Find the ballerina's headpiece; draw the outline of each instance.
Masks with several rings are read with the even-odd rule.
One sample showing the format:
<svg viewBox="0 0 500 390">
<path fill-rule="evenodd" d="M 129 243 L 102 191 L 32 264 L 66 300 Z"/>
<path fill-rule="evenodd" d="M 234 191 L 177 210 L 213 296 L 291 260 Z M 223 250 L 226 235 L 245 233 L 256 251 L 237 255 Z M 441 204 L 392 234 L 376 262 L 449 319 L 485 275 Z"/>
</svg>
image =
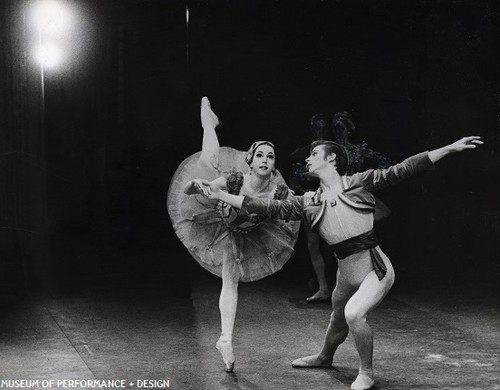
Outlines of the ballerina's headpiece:
<svg viewBox="0 0 500 390">
<path fill-rule="evenodd" d="M 273 148 L 274 153 L 275 151 L 275 145 L 268 141 L 257 141 L 252 144 L 245 157 L 245 162 L 250 166 L 253 160 L 254 156 L 255 153 L 258 147 L 262 145 L 268 145 Z"/>
</svg>

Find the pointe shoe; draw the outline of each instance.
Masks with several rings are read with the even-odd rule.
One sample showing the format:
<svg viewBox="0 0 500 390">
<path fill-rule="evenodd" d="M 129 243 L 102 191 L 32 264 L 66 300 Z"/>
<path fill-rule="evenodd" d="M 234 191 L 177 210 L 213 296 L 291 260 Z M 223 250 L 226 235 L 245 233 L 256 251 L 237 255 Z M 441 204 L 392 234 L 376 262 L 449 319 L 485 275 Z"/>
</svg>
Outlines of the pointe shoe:
<svg viewBox="0 0 500 390">
<path fill-rule="evenodd" d="M 219 119 L 216 114 L 212 111 L 210 102 L 209 101 L 207 97 L 203 97 L 201 101 L 201 110 L 200 114 L 202 125 L 202 127 L 206 127 L 205 126 L 214 128 L 217 127 L 220 123 Z"/>
<path fill-rule="evenodd" d="M 330 368 L 331 366 L 331 362 L 322 362 L 318 360 L 317 355 L 310 355 L 312 356 L 308 356 L 296 359 L 292 362 L 292 367 L 297 368 Z"/>
<path fill-rule="evenodd" d="M 233 372 L 234 368 L 235 360 L 232 348 L 232 342 L 228 340 L 221 340 L 219 339 L 216 344 L 216 348 L 221 354 L 226 367 L 225 366 L 225 371 L 228 372 Z"/>
<path fill-rule="evenodd" d="M 367 390 L 373 387 L 375 382 L 374 381 L 374 380 L 367 375 L 363 374 L 359 374 L 356 379 L 351 385 L 351 390 Z"/>
</svg>

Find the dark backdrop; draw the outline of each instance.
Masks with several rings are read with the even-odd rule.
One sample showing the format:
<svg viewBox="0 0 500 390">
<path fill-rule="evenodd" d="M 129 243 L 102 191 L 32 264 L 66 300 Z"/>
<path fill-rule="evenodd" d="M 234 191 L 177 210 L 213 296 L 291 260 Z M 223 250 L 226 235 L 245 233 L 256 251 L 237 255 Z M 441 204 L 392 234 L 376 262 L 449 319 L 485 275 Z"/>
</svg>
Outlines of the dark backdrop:
<svg viewBox="0 0 500 390">
<path fill-rule="evenodd" d="M 59 70 L 45 73 L 45 99 L 42 105 L 39 72 L 28 53 L 32 29 L 25 17 L 27 1 L 8 0 L 1 3 L 2 85 L 1 105 L 2 145 L 2 255 L 0 259 L 4 295 L 15 294 L 36 287 L 47 287 L 52 291 L 80 291 L 88 285 L 145 288 L 153 284 L 177 294 L 187 294 L 192 277 L 205 272 L 195 263 L 174 234 L 164 204 L 171 177 L 182 160 L 200 149 L 202 132 L 199 120 L 200 97 L 207 95 L 223 122 L 218 131 L 221 144 L 244 150 L 255 140 L 269 139 L 278 146 L 278 168 L 286 177 L 290 167 L 289 152 L 310 142 L 309 118 L 317 112 L 351 111 L 357 130 L 355 140 L 366 140 L 372 148 L 388 155 L 396 162 L 416 152 L 437 147 L 469 134 L 482 135 L 486 144 L 480 150 L 451 157 L 440 163 L 436 171 L 382 192 L 381 196 L 393 211 L 390 218 L 379 227 L 380 240 L 399 273 L 398 285 L 425 284 L 431 275 L 453 283 L 497 277 L 500 240 L 499 184 L 499 117 L 500 113 L 499 6 L 493 1 L 314 1 L 170 1 L 164 0 L 68 1 L 78 9 L 77 42 L 75 59 Z M 297 245 L 297 253 L 276 278 L 291 278 L 305 284 L 304 272 L 312 272 L 302 238 Z M 186 5 L 189 9 L 189 27 L 186 23 Z"/>
</svg>

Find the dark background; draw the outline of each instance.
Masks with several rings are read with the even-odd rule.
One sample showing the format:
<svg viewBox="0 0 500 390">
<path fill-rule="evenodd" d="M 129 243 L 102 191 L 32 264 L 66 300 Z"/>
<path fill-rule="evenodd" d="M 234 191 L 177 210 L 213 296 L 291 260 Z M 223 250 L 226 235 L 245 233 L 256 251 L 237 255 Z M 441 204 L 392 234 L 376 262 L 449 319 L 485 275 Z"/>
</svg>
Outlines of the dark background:
<svg viewBox="0 0 500 390">
<path fill-rule="evenodd" d="M 181 160 L 201 149 L 200 98 L 207 95 L 223 123 L 217 130 L 222 144 L 245 151 L 254 140 L 267 139 L 277 144 L 277 167 L 286 177 L 290 171 L 290 152 L 310 142 L 309 119 L 317 112 L 351 111 L 357 130 L 354 141 L 366 140 L 371 147 L 398 161 L 414 153 L 442 146 L 468 134 L 482 135 L 486 145 L 478 150 L 448 157 L 432 172 L 384 191 L 381 196 L 393 212 L 379 227 L 379 237 L 398 274 L 397 287 L 431 284 L 436 281 L 454 286 L 498 280 L 500 246 L 499 173 L 500 60 L 499 7 L 496 1 L 352 1 L 256 1 L 189 1 L 189 30 L 186 26 L 186 1 L 148 0 L 66 1 L 80 13 L 74 28 L 72 61 L 45 75 L 45 95 L 41 98 L 40 71 L 30 54 L 34 31 L 27 16 L 29 1 L 5 0 L 0 5 L 1 62 L 0 67 L 0 169 L 0 292 L 3 302 L 41 288 L 56 294 L 82 293 L 89 288 L 146 289 L 153 285 L 165 292 L 188 297 L 192 279 L 203 272 L 175 236 L 164 204 L 170 180 Z M 304 286 L 312 273 L 303 236 L 296 254 L 275 278 L 288 279 Z"/>
</svg>

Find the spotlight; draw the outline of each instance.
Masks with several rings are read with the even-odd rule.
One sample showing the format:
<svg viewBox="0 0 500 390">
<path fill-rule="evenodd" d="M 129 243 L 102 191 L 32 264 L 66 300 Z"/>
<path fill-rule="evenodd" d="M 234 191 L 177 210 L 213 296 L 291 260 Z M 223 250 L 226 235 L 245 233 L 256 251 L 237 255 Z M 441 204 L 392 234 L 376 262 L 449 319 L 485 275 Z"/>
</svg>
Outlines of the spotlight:
<svg viewBox="0 0 500 390">
<path fill-rule="evenodd" d="M 35 53 L 35 57 L 42 67 L 47 68 L 54 68 L 58 66 L 62 61 L 62 53 L 59 47 L 53 44 L 47 43 L 40 45 L 36 48 Z"/>
<path fill-rule="evenodd" d="M 32 10 L 32 15 L 35 25 L 45 34 L 59 34 L 67 31 L 70 25 L 72 13 L 69 11 L 68 7 L 57 1 L 53 0 L 42 0 L 35 3 Z"/>
</svg>

